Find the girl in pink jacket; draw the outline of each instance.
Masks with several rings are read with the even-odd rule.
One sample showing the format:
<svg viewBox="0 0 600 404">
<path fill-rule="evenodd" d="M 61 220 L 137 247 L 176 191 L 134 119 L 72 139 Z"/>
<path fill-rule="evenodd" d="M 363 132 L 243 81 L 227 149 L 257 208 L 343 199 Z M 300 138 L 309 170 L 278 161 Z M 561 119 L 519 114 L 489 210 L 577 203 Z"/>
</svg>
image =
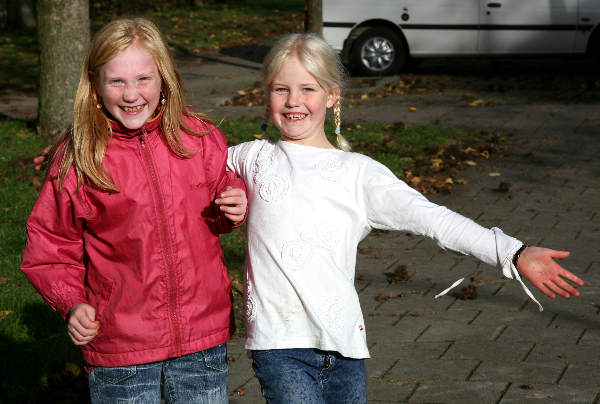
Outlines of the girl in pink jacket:
<svg viewBox="0 0 600 404">
<path fill-rule="evenodd" d="M 239 225 L 245 219 L 246 207 L 245 187 L 240 180 L 226 171 L 227 147 L 224 135 L 204 116 L 185 109 L 182 82 L 165 41 L 155 25 L 144 19 L 122 19 L 110 23 L 96 34 L 88 51 L 76 96 L 73 125 L 58 142 L 46 181 L 27 223 L 27 243 L 21 269 L 52 308 L 60 313 L 67 322 L 69 335 L 75 344 L 80 345 L 89 373 L 91 402 L 114 402 L 122 399 L 161 403 L 161 378 L 163 378 L 165 402 L 227 403 L 227 364 L 225 343 L 231 335 L 231 290 L 218 235 Z"/>
</svg>

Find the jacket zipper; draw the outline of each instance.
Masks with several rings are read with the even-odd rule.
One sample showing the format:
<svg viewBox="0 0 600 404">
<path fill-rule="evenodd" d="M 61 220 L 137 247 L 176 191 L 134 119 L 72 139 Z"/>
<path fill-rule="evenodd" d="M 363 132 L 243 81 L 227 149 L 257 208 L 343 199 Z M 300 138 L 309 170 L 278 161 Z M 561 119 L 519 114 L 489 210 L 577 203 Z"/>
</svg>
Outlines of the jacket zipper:
<svg viewBox="0 0 600 404">
<path fill-rule="evenodd" d="M 173 260 L 173 254 L 168 227 L 166 210 L 159 183 L 155 167 L 150 153 L 146 146 L 145 138 L 148 134 L 146 128 L 142 126 L 142 135 L 138 137 L 141 145 L 142 154 L 147 165 L 151 180 L 151 188 L 157 202 L 159 231 L 164 250 L 164 256 L 167 268 L 168 304 L 169 317 L 174 331 L 175 347 L 175 356 L 181 356 L 181 339 L 177 309 L 177 284 L 175 266 Z"/>
</svg>

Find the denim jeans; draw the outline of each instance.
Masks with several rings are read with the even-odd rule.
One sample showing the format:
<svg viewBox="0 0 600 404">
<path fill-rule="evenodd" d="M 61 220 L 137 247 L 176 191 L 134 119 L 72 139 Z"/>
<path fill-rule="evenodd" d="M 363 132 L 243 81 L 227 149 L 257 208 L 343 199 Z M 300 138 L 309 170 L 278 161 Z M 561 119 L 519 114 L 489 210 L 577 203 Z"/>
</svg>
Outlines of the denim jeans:
<svg viewBox="0 0 600 404">
<path fill-rule="evenodd" d="M 346 358 L 335 352 L 310 349 L 301 349 L 256 350 L 250 351 L 253 362 L 253 367 L 255 374 L 259 380 L 263 394 L 269 404 L 311 404 L 315 403 L 340 404 L 355 404 L 366 403 L 366 370 L 364 360 Z"/>
<path fill-rule="evenodd" d="M 119 403 L 161 404 L 161 379 L 162 377 L 164 399 L 167 404 L 182 403 L 215 404 L 226 404 L 228 400 L 228 392 L 227 388 L 228 370 L 226 344 L 221 345 L 192 354 L 153 363 L 120 367 L 93 367 L 88 377 L 92 404 Z"/>
</svg>

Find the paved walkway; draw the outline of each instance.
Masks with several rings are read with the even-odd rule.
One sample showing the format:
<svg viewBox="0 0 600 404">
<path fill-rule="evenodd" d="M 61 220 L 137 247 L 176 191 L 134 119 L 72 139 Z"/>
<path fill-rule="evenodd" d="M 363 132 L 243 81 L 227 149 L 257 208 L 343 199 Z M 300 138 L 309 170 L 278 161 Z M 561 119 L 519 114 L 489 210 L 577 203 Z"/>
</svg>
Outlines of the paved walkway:
<svg viewBox="0 0 600 404">
<path fill-rule="evenodd" d="M 367 336 L 372 358 L 368 362 L 368 403 L 600 403 L 600 157 L 600 104 L 523 105 L 473 108 L 439 104 L 417 105 L 417 111 L 409 112 L 410 98 L 382 98 L 343 112 L 343 120 L 418 123 L 442 123 L 446 125 L 511 133 L 509 140 L 512 154 L 505 159 L 493 161 L 480 160 L 478 165 L 462 173 L 468 184 L 456 187 L 451 195 L 430 197 L 435 201 L 474 219 L 484 226 L 496 226 L 528 243 L 569 250 L 573 253 L 562 264 L 587 281 L 578 298 L 550 300 L 532 288 L 545 309 L 541 314 L 529 300 L 516 282 L 503 279 L 498 270 L 442 250 L 427 239 L 396 233 L 371 234 L 362 244 L 357 266 L 357 287 L 366 321 Z M 179 60 L 191 105 L 217 119 L 229 116 L 262 116 L 263 107 L 215 108 L 227 96 L 260 80 L 259 64 L 245 60 L 206 54 L 204 58 Z M 264 403 L 244 350 L 242 338 L 229 342 L 230 370 L 230 402 L 235 403 Z M 432 296 L 472 269 L 478 270 L 474 283 L 479 297 L 473 300 L 461 300 L 449 295 L 434 301 Z M 34 100 L 25 96 L 18 99 L 20 107 L 11 112 L 11 103 L 0 102 L 0 112 L 16 116 L 14 111 L 36 108 Z M 387 273 L 393 272 L 398 265 L 406 265 L 411 280 L 389 284 Z M 496 193 L 500 181 L 512 184 L 508 193 Z M 502 175 L 490 176 L 491 171 Z"/>
</svg>

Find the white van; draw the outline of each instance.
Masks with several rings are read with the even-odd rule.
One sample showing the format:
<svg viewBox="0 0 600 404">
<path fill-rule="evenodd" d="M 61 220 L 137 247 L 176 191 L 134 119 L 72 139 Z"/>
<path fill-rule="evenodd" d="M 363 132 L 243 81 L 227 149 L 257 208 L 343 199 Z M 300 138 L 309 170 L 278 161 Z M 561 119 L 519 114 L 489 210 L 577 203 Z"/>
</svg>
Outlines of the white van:
<svg viewBox="0 0 600 404">
<path fill-rule="evenodd" d="M 398 73 L 410 58 L 419 58 L 453 56 L 572 55 L 600 55 L 600 0 L 323 0 L 323 36 L 342 56 L 344 62 L 353 73 L 365 75 L 384 75 Z"/>
</svg>

